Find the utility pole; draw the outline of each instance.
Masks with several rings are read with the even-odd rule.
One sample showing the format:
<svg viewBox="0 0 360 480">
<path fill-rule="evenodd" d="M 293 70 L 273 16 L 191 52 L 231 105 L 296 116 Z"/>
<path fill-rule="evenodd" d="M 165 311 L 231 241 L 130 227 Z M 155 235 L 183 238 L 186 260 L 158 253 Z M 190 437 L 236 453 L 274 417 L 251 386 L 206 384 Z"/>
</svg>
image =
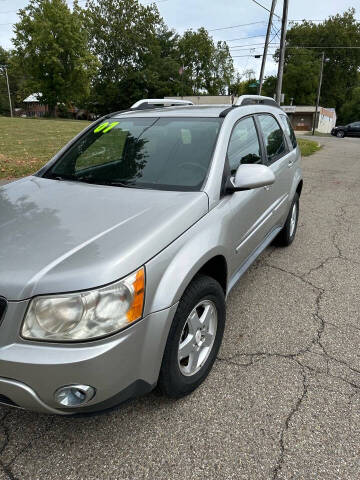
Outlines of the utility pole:
<svg viewBox="0 0 360 480">
<path fill-rule="evenodd" d="M 267 57 L 268 48 L 270 39 L 271 30 L 273 17 L 276 4 L 277 0 L 272 0 L 272 3 L 269 18 L 266 36 L 263 55 L 259 81 L 258 94 L 261 95 L 262 88 L 264 79 L 264 75 Z"/>
<path fill-rule="evenodd" d="M 322 83 L 323 77 L 323 73 L 325 58 L 325 52 L 322 52 L 320 73 L 317 97 L 315 115 L 313 122 L 312 134 L 314 137 L 315 133 L 316 123 L 317 119 L 319 106 L 321 93 Z"/>
<path fill-rule="evenodd" d="M 278 71 L 278 76 L 276 94 L 276 100 L 280 106 L 281 103 L 281 95 L 282 91 L 283 75 L 285 58 L 286 40 L 287 28 L 288 10 L 289 0 L 284 0 L 283 8 L 282 23 L 281 34 L 280 51 Z"/>
<path fill-rule="evenodd" d="M 12 118 L 13 116 L 13 114 L 12 105 L 10 91 L 8 75 L 6 66 L 4 64 L 5 77 L 6 77 L 7 84 L 8 96 L 9 102 L 10 114 Z"/>
</svg>

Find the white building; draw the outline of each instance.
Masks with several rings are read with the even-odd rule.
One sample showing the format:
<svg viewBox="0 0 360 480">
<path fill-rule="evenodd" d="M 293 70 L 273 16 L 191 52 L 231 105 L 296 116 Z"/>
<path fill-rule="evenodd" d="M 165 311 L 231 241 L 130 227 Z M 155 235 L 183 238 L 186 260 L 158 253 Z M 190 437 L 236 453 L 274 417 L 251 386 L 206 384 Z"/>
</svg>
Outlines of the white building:
<svg viewBox="0 0 360 480">
<path fill-rule="evenodd" d="M 282 106 L 281 108 L 287 113 L 291 121 L 293 127 L 295 131 L 311 131 L 312 129 L 316 108 L 315 106 Z M 329 108 L 319 107 L 317 119 L 315 126 L 316 130 L 321 133 L 330 133 L 333 127 L 335 127 L 337 118 L 335 109 Z"/>
</svg>

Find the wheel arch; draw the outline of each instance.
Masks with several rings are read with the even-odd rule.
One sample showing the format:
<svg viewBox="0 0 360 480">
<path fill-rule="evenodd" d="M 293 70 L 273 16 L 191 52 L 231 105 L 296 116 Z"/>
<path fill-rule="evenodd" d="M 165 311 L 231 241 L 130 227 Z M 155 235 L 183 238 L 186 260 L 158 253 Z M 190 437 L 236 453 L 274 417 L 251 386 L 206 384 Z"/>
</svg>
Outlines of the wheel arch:
<svg viewBox="0 0 360 480">
<path fill-rule="evenodd" d="M 300 198 L 302 190 L 303 186 L 303 180 L 301 179 L 297 186 L 296 191 L 296 192 Z"/>
<path fill-rule="evenodd" d="M 228 278 L 228 264 L 225 252 L 221 251 L 221 248 L 215 247 L 204 252 L 199 256 L 199 251 L 191 244 L 187 245 L 175 252 L 165 270 L 159 271 L 157 263 L 147 266 L 148 275 L 152 277 L 152 281 L 145 302 L 145 313 L 148 313 L 167 308 L 179 301 L 186 289 L 196 276 L 203 274 L 207 275 L 218 281 L 225 295 L 226 293 Z"/>
<path fill-rule="evenodd" d="M 189 283 L 191 283 L 196 276 L 201 275 L 206 275 L 216 280 L 220 284 L 225 295 L 226 295 L 228 270 L 226 258 L 222 255 L 218 254 L 211 258 L 198 270 Z"/>
<path fill-rule="evenodd" d="M 232 220 L 232 212 L 227 201 L 222 201 L 217 207 L 213 209 L 192 227 L 156 256 L 145 265 L 148 280 L 146 289 L 144 315 L 146 314 L 167 308 L 177 303 L 194 277 L 202 273 L 209 275 L 219 281 L 224 293 L 232 270 L 232 249 L 227 236 L 228 227 Z"/>
</svg>

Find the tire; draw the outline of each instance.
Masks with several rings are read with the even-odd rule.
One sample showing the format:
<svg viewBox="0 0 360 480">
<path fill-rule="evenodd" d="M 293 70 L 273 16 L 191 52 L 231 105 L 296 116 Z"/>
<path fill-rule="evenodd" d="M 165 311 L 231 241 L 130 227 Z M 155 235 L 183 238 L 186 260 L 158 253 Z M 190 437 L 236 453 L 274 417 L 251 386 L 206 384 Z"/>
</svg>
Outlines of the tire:
<svg viewBox="0 0 360 480">
<path fill-rule="evenodd" d="M 340 130 L 336 132 L 336 136 L 339 138 L 344 138 L 345 136 L 345 132 L 342 130 Z"/>
<path fill-rule="evenodd" d="M 194 390 L 205 380 L 211 369 L 215 360 L 222 341 L 226 316 L 224 291 L 217 281 L 209 276 L 199 275 L 193 280 L 184 293 L 180 301 L 168 336 L 158 381 L 158 388 L 163 395 L 173 398 L 179 398 L 189 394 Z M 200 327 L 206 324 L 197 321 L 206 317 L 209 321 L 208 328 Z M 187 347 L 192 353 L 186 357 Z"/>
<path fill-rule="evenodd" d="M 274 242 L 275 245 L 285 247 L 291 245 L 295 237 L 297 229 L 299 214 L 299 196 L 296 192 L 289 211 L 289 213 L 284 226 L 275 239 Z M 294 219 L 293 214 L 296 214 Z M 295 208 L 295 213 L 293 212 Z"/>
</svg>

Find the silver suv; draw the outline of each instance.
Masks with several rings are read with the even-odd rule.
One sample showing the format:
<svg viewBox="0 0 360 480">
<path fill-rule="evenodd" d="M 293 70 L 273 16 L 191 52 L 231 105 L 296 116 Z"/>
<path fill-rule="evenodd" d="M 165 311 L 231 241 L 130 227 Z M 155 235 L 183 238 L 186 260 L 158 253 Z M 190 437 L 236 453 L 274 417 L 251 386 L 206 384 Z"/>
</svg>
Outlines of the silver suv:
<svg viewBox="0 0 360 480">
<path fill-rule="evenodd" d="M 188 394 L 204 381 L 212 367 L 222 340 L 225 324 L 225 298 L 245 271 L 271 241 L 279 245 L 290 245 L 296 233 L 302 184 L 299 149 L 289 120 L 271 98 L 245 96 L 233 107 L 179 105 L 157 108 L 157 102 L 138 102 L 134 109 L 109 115 L 92 124 L 65 147 L 37 174 L 0 188 L 0 312 L 1 324 L 0 347 L 0 403 L 38 411 L 64 415 L 101 410 L 158 387 L 163 394 L 176 398 Z"/>
</svg>

